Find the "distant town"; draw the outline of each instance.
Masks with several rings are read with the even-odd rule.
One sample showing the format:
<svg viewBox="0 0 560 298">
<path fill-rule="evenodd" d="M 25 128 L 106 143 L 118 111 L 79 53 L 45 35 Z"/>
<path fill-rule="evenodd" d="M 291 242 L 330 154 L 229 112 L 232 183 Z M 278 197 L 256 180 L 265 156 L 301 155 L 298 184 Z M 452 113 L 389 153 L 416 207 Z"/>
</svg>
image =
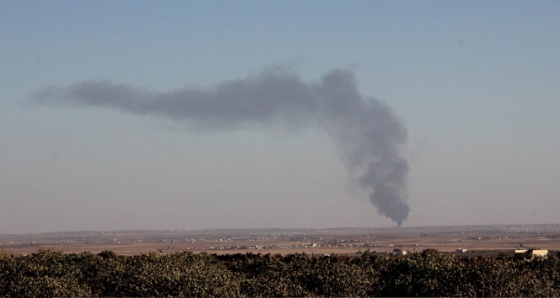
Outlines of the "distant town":
<svg viewBox="0 0 560 298">
<path fill-rule="evenodd" d="M 388 254 L 402 255 L 427 249 L 432 249 L 455 254 L 492 254 L 534 251 L 560 251 L 560 224 L 549 225 L 507 225 L 380 228 L 287 229 L 234 229 L 178 230 L 96 231 L 62 232 L 34 234 L 20 234 L 0 235 L 0 250 L 23 254 L 27 254 L 43 249 L 48 249 L 72 253 L 88 252 L 95 253 L 108 250 L 127 255 L 154 253 L 168 253 L 178 251 L 206 252 L 220 254 L 252 253 L 291 254 L 295 253 L 348 255 L 369 251 Z"/>
</svg>

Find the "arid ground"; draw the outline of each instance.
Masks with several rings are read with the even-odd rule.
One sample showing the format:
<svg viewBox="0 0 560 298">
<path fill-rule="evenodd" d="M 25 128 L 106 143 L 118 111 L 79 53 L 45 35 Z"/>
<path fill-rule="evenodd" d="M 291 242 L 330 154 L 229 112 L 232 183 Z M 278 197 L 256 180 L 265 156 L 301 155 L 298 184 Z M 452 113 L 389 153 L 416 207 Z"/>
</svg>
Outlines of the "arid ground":
<svg viewBox="0 0 560 298">
<path fill-rule="evenodd" d="M 164 253 L 188 250 L 196 253 L 204 251 L 218 254 L 255 253 L 286 254 L 301 253 L 322 255 L 327 254 L 350 255 L 368 250 L 383 253 L 392 253 L 399 250 L 414 252 L 429 249 L 436 249 L 440 251 L 468 255 L 509 253 L 516 249 L 527 249 L 536 248 L 560 251 L 560 224 L 545 225 L 462 226 L 423 227 L 379 228 L 290 229 L 235 229 L 213 230 L 161 230 L 100 232 L 90 231 L 11 235 L 0 235 L 0 250 L 21 254 L 28 254 L 43 249 L 49 249 L 71 253 L 90 252 L 95 254 L 108 249 L 122 255 L 146 254 L 151 252 Z"/>
</svg>

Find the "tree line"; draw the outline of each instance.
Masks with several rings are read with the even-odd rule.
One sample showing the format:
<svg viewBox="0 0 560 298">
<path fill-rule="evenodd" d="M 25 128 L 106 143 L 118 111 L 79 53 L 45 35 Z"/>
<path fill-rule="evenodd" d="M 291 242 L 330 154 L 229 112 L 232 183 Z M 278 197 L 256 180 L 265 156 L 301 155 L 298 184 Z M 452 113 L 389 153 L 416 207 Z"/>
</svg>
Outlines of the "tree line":
<svg viewBox="0 0 560 298">
<path fill-rule="evenodd" d="M 205 253 L 194 254 L 188 251 L 162 255 L 153 253 L 133 256 L 122 256 L 110 251 L 104 251 L 98 254 L 86 252 L 78 254 L 65 254 L 59 251 L 43 250 L 24 256 L 0 251 L 0 297 L 86 296 L 91 297 L 106 296 L 243 297 L 280 297 L 327 296 L 331 297 L 370 296 L 465 296 L 469 297 L 560 296 L 560 255 L 524 260 L 504 257 L 500 258 L 484 257 L 459 257 L 442 253 L 435 250 L 428 250 L 403 257 L 390 256 L 369 252 L 350 257 L 330 256 L 251 254 L 218 255 Z"/>
</svg>

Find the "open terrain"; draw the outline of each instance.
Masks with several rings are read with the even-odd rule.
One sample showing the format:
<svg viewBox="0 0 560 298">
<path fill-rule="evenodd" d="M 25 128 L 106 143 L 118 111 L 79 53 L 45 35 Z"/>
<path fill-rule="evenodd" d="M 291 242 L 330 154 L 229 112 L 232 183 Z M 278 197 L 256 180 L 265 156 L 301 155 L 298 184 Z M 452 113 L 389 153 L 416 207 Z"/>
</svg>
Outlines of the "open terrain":
<svg viewBox="0 0 560 298">
<path fill-rule="evenodd" d="M 560 251 L 560 224 L 548 225 L 511 225 L 477 226 L 411 227 L 391 228 L 344 228 L 322 229 L 234 229 L 212 230 L 155 230 L 98 232 L 93 231 L 0 235 L 0 250 L 20 254 L 27 254 L 44 249 L 50 249 L 67 253 L 77 253 L 86 251 L 97 253 L 106 250 L 125 255 L 146 254 L 151 252 L 164 253 L 188 250 L 194 252 L 206 251 L 210 253 L 225 254 L 247 253 L 282 254 L 304 253 L 309 254 L 354 254 L 368 250 L 383 253 L 392 253 L 397 249 L 413 252 L 428 249 L 436 249 L 443 252 L 459 253 L 468 255 L 483 254 L 496 254 L 522 248 L 527 249 L 536 248 Z"/>
</svg>

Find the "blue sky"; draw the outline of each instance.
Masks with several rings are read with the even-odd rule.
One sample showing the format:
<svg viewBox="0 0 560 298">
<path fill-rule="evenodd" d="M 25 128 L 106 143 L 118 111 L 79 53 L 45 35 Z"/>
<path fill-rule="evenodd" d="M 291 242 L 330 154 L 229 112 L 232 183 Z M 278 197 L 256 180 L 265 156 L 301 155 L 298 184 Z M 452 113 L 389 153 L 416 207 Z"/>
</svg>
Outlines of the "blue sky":
<svg viewBox="0 0 560 298">
<path fill-rule="evenodd" d="M 53 86 L 64 87 L 84 81 L 105 81 L 155 92 L 167 92 L 184 88 L 209 88 L 230 81 L 258 75 L 262 70 L 280 65 L 312 85 L 333 68 L 353 71 L 360 94 L 380 99 L 391 107 L 408 129 L 408 143 L 401 149 L 409 164 L 408 187 L 410 214 L 404 226 L 438 225 L 559 223 L 557 213 L 560 208 L 560 116 L 560 3 L 554 1 L 89 1 L 1 1 L 0 8 L 0 234 L 79 230 L 293 227 L 395 226 L 391 220 L 377 212 L 364 191 L 352 184 L 337 147 L 324 131 L 313 126 L 298 132 L 275 125 L 230 131 L 193 129 L 187 123 L 153 115 L 140 116 L 100 106 L 40 105 L 32 100 L 35 93 Z"/>
</svg>

